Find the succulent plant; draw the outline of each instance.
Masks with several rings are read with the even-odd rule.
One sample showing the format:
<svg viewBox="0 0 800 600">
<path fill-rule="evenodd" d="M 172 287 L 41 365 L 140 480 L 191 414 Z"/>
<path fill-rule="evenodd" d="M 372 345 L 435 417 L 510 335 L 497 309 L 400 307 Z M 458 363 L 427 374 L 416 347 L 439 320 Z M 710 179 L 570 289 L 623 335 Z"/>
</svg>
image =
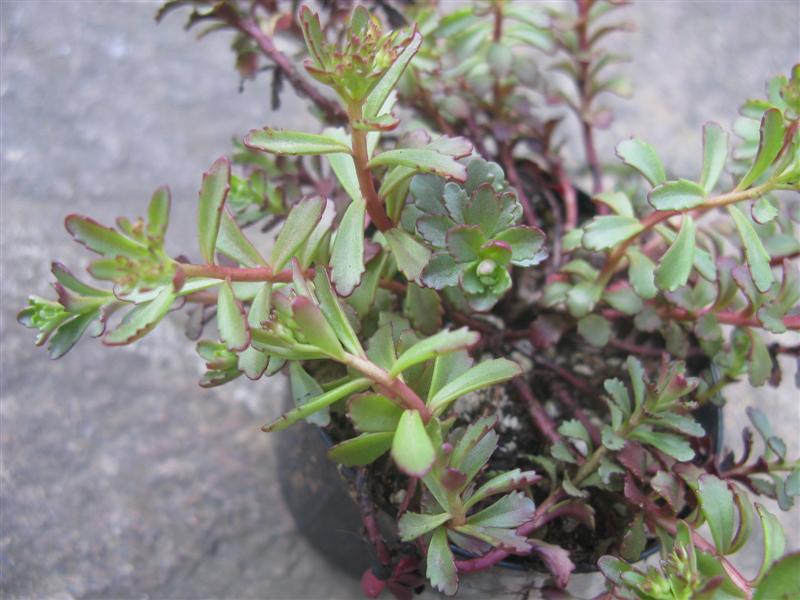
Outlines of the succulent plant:
<svg viewBox="0 0 800 600">
<path fill-rule="evenodd" d="M 333 432 L 330 459 L 358 472 L 356 488 L 366 533 L 378 561 L 363 577 L 364 591 L 373 598 L 386 587 L 399 598 L 410 598 L 424 574 L 436 590 L 454 595 L 461 575 L 491 567 L 511 556 L 523 561 L 538 557 L 550 573 L 552 585 L 564 589 L 579 560 L 596 562 L 608 581 L 607 598 L 796 598 L 799 555 L 785 552 L 786 538 L 775 517 L 746 493 L 772 497 L 787 511 L 800 493 L 800 467 L 761 409 L 747 412 L 764 448 L 758 453 L 748 428 L 743 455 L 721 454 L 695 411 L 724 401 L 718 392 L 745 375 L 754 387 L 780 378 L 777 354 L 799 355 L 798 347 L 770 341 L 763 334 L 800 330 L 797 226 L 800 182 L 800 67 L 770 81 L 766 99 L 747 100 L 734 130 L 744 140 L 732 153 L 726 130 L 711 122 L 703 129 L 703 159 L 694 176 L 672 177 L 651 145 L 639 139 L 623 140 L 616 148 L 626 172 L 612 185 L 594 146 L 593 130 L 608 123 L 612 114 L 595 102 L 603 92 L 626 93 L 625 79 L 605 73 L 624 58 L 606 51 L 601 41 L 628 25 L 606 21 L 624 2 L 578 0 L 573 9 L 483 1 L 447 13 L 423 4 L 398 7 L 384 0 L 358 5 L 325 1 L 323 13 L 266 0 L 172 0 L 158 14 L 190 5 L 189 25 L 233 31 L 237 67 L 243 78 L 254 78 L 265 60 L 273 75 L 273 106 L 285 81 L 310 102 L 321 123 L 307 131 L 255 128 L 236 144 L 235 159 L 219 158 L 202 177 L 197 214 L 199 260 L 170 256 L 163 247 L 171 203 L 167 188 L 156 189 L 144 220 L 119 219 L 115 230 L 78 215 L 66 217 L 69 234 L 98 255 L 88 273 L 107 287 L 85 284 L 60 263 L 54 263 L 56 301 L 33 296 L 18 317 L 58 359 L 88 331 L 108 345 L 128 344 L 149 334 L 171 310 L 191 306 L 188 332 L 206 366 L 201 386 L 287 374 L 295 407 L 262 428 L 274 432 L 304 420 Z M 575 176 L 567 173 L 555 133 L 570 113 L 579 120 L 592 199 L 580 206 Z M 729 559 L 749 538 L 757 514 L 765 539 L 759 573 L 748 580 Z M 377 471 L 392 473 L 392 492 L 403 492 L 395 530 L 382 530 L 373 512 L 394 502 L 365 484 Z M 305 72 L 333 93 L 322 93 L 275 43 L 283 35 L 305 43 Z M 498 443 L 518 414 L 529 420 L 525 448 Z M 558 54 L 552 69 L 567 75 L 574 89 L 559 87 L 542 66 L 541 50 Z M 595 542 L 591 548 L 571 548 L 562 535 L 567 521 Z M 662 562 L 645 570 L 634 564 L 655 540 L 661 541 Z M 279 229 L 269 252 L 253 241 L 246 228 Z M 540 109 L 546 100 L 565 105 L 569 111 L 545 120 Z M 217 329 L 199 339 L 212 320 Z"/>
</svg>

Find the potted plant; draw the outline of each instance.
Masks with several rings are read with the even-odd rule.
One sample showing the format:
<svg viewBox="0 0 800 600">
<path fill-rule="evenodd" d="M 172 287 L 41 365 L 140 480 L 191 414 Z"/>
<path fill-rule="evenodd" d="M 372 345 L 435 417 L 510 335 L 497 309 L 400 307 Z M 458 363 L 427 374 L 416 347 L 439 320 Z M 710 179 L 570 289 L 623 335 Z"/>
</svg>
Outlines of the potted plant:
<svg viewBox="0 0 800 600">
<path fill-rule="evenodd" d="M 18 317 L 58 359 L 88 331 L 110 345 L 130 344 L 149 333 L 170 310 L 187 309 L 192 339 L 214 324 L 196 346 L 207 367 L 201 386 L 288 374 L 295 406 L 263 430 L 281 431 L 305 419 L 325 431 L 328 456 L 345 470 L 375 562 L 362 577 L 365 594 L 408 597 L 425 582 L 448 596 L 457 593 L 460 576 L 505 562 L 550 573 L 549 588 L 565 588 L 573 571 L 598 568 L 607 579 L 606 598 L 794 597 L 800 554 L 785 554 L 785 536 L 776 518 L 748 494 L 763 494 L 789 511 L 800 491 L 800 467 L 759 409 L 748 413 L 761 442 L 748 432 L 743 456 L 721 453 L 717 418 L 726 385 L 744 376 L 756 387 L 777 376 L 775 355 L 799 350 L 767 341 L 765 334 L 800 329 L 797 221 L 800 172 L 800 66 L 769 81 L 767 98 L 746 101 L 736 128 L 739 144 L 713 122 L 703 129 L 703 161 L 694 180 L 668 177 L 655 149 L 638 138 L 620 142 L 616 154 L 626 166 L 611 183 L 595 148 L 592 132 L 611 117 L 596 101 L 603 92 L 624 92 L 622 80 L 605 73 L 619 58 L 601 45 L 617 28 L 604 19 L 622 3 L 579 0 L 573 10 L 493 1 L 444 12 L 426 5 L 328 2 L 321 13 L 268 0 L 172 0 L 158 14 L 190 5 L 189 26 L 233 30 L 237 66 L 245 80 L 267 69 L 273 78 L 273 104 L 285 82 L 310 101 L 319 123 L 302 132 L 255 128 L 203 175 L 198 205 L 198 260 L 170 256 L 163 250 L 171 200 L 168 188 L 156 189 L 143 220 L 118 219 L 114 229 L 77 214 L 66 217 L 66 229 L 97 255 L 88 272 L 105 285 L 87 284 L 60 263 L 53 263 L 57 300 L 33 296 Z M 555 134 L 570 111 L 579 120 L 591 195 L 584 194 L 565 168 Z M 758 573 L 745 577 L 730 560 L 759 526 L 763 531 L 763 558 Z M 278 37 L 302 41 L 305 75 L 277 43 Z M 246 228 L 279 229 L 269 252 L 252 243 Z M 556 87 L 537 65 L 549 64 L 576 84 L 570 92 Z M 658 544 L 662 559 L 656 567 L 635 564 Z M 564 115 L 542 120 L 544 103 L 566 106 Z"/>
</svg>

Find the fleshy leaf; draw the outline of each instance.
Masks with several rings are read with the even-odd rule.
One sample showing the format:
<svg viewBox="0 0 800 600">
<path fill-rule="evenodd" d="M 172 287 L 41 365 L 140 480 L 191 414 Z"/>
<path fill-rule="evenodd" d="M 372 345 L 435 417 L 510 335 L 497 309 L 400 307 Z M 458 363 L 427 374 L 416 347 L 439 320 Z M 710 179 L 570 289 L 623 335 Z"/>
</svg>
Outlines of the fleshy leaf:
<svg viewBox="0 0 800 600">
<path fill-rule="evenodd" d="M 282 269 L 291 259 L 311 234 L 320 220 L 326 205 L 325 199 L 317 198 L 310 198 L 298 202 L 291 210 L 275 241 L 271 255 L 272 268 L 277 271 Z"/>
<path fill-rule="evenodd" d="M 449 596 L 454 595 L 458 588 L 458 576 L 452 552 L 448 544 L 446 530 L 440 527 L 434 533 L 428 548 L 426 575 L 433 588 Z"/>
<path fill-rule="evenodd" d="M 725 554 L 729 552 L 732 538 L 734 533 L 735 511 L 733 496 L 727 484 L 712 474 L 703 474 L 698 478 L 696 491 L 701 509 L 710 529 L 715 546 L 721 553 Z"/>
<path fill-rule="evenodd" d="M 521 368 L 515 363 L 505 358 L 499 358 L 485 361 L 471 368 L 461 375 L 452 380 L 443 387 L 429 400 L 428 405 L 434 413 L 441 414 L 452 401 L 470 392 L 507 381 L 521 374 Z"/>
<path fill-rule="evenodd" d="M 798 574 L 800 570 L 800 551 L 785 556 L 776 562 L 766 574 L 755 590 L 752 600 L 789 600 L 800 596 L 800 578 Z"/>
<path fill-rule="evenodd" d="M 727 210 L 733 218 L 745 251 L 746 260 L 756 288 L 763 293 L 768 291 L 774 282 L 774 278 L 770 266 L 770 258 L 751 222 L 737 207 L 730 205 Z"/>
<path fill-rule="evenodd" d="M 728 153 L 728 137 L 726 132 L 716 123 L 711 122 L 705 124 L 703 131 L 703 164 L 700 184 L 706 194 L 711 193 L 724 169 Z"/>
<path fill-rule="evenodd" d="M 383 75 L 365 100 L 363 107 L 364 120 L 372 120 L 379 116 L 379 112 L 392 91 L 396 86 L 402 74 L 417 52 L 422 42 L 422 35 L 415 30 L 410 41 Z"/>
<path fill-rule="evenodd" d="M 448 513 L 443 513 L 435 515 L 405 512 L 398 522 L 400 536 L 403 541 L 411 541 L 429 532 L 448 521 L 452 516 Z"/>
<path fill-rule="evenodd" d="M 605 346 L 608 342 L 612 333 L 611 326 L 608 320 L 599 315 L 591 314 L 581 318 L 578 322 L 578 331 L 581 336 L 594 346 L 599 347 Z"/>
<path fill-rule="evenodd" d="M 684 215 L 680 231 L 673 243 L 664 255 L 655 271 L 655 284 L 661 289 L 667 291 L 673 291 L 686 284 L 692 269 L 695 251 L 695 235 L 696 227 L 693 219 L 688 215 Z"/>
<path fill-rule="evenodd" d="M 746 189 L 766 172 L 778 155 L 783 145 L 784 139 L 784 120 L 781 111 L 775 108 L 771 108 L 765 112 L 761 120 L 759 145 L 757 154 L 750 168 L 737 185 L 738 190 Z"/>
<path fill-rule="evenodd" d="M 107 334 L 103 340 L 104 344 L 112 346 L 128 344 L 139 339 L 151 331 L 166 314 L 174 302 L 176 295 L 171 284 L 164 287 L 153 300 L 148 303 L 139 305 L 127 314 L 119 326 Z"/>
<path fill-rule="evenodd" d="M 217 249 L 223 254 L 236 261 L 243 266 L 249 267 L 266 266 L 266 261 L 250 241 L 244 235 L 235 221 L 227 211 L 223 211 L 217 237 L 216 244 Z"/>
<path fill-rule="evenodd" d="M 230 188 L 230 163 L 227 158 L 221 157 L 214 162 L 208 172 L 204 173 L 200 193 L 198 212 L 198 232 L 201 254 L 204 260 L 211 265 L 214 261 L 214 255 L 223 207 Z"/>
<path fill-rule="evenodd" d="M 635 138 L 620 142 L 616 147 L 616 153 L 625 163 L 640 172 L 653 186 L 657 186 L 665 181 L 666 176 L 663 164 L 652 146 L 646 142 Z"/>
<path fill-rule="evenodd" d="M 392 443 L 392 457 L 400 469 L 409 476 L 422 477 L 430 471 L 435 458 L 435 451 L 419 412 L 415 410 L 405 410 L 401 416 Z"/>
<path fill-rule="evenodd" d="M 325 393 L 310 400 L 304 404 L 288 412 L 269 424 L 262 427 L 262 431 L 269 432 L 280 431 L 300 420 L 308 417 L 314 413 L 334 403 L 355 393 L 362 391 L 371 385 L 371 380 L 364 378 L 360 378 L 348 382 L 332 389 Z"/>
<path fill-rule="evenodd" d="M 96 222 L 88 217 L 72 214 L 65 218 L 65 228 L 77 241 L 93 251 L 108 257 L 124 256 L 135 258 L 143 258 L 148 256 L 148 250 L 146 246 Z"/>
<path fill-rule="evenodd" d="M 229 281 L 225 281 L 219 288 L 217 307 L 217 321 L 221 339 L 225 342 L 228 349 L 234 351 L 242 351 L 249 345 L 251 337 L 246 318 L 243 309 L 235 298 L 233 290 Z"/>
<path fill-rule="evenodd" d="M 341 142 L 330 136 L 268 128 L 260 130 L 252 130 L 244 137 L 244 142 L 247 147 L 256 150 L 282 155 L 316 155 L 334 153 L 341 153 L 350 154 L 352 149 L 346 144 Z"/>
<path fill-rule="evenodd" d="M 667 181 L 657 186 L 650 191 L 648 195 L 648 199 L 650 203 L 655 209 L 663 211 L 676 210 L 684 210 L 693 208 L 703 204 L 705 197 L 705 192 L 703 187 L 691 181 L 683 179 L 672 181 Z"/>
<path fill-rule="evenodd" d="M 427 264 L 431 254 L 428 249 L 403 230 L 398 228 L 383 232 L 397 263 L 398 267 L 405 275 L 409 281 L 416 281 L 421 275 L 423 270 Z"/>
<path fill-rule="evenodd" d="M 351 397 L 348 403 L 348 415 L 358 431 L 365 432 L 394 432 L 403 412 L 402 408 L 384 396 L 376 394 L 367 393 Z"/>
<path fill-rule="evenodd" d="M 331 357 L 338 359 L 344 359 L 344 351 L 336 334 L 318 306 L 309 299 L 303 296 L 297 296 L 292 303 L 292 310 L 295 322 L 303 335 L 310 344 L 318 348 Z"/>
<path fill-rule="evenodd" d="M 604 249 L 611 248 L 642 231 L 644 227 L 638 219 L 619 215 L 597 216 L 583 228 L 582 244 L 586 249 L 598 251 Z"/>
<path fill-rule="evenodd" d="M 366 268 L 364 264 L 364 230 L 365 206 L 363 202 L 352 201 L 348 207 L 336 233 L 331 256 L 332 278 L 338 292 L 344 296 L 349 296 L 360 282 Z"/>
<path fill-rule="evenodd" d="M 328 451 L 329 458 L 345 466 L 363 466 L 371 463 L 388 451 L 392 447 L 393 432 L 374 432 L 365 433 L 335 445 Z"/>
<path fill-rule="evenodd" d="M 395 376 L 414 365 L 431 359 L 437 356 L 464 349 L 476 343 L 480 338 L 479 334 L 471 331 L 465 327 L 454 330 L 445 330 L 422 340 L 413 345 L 400 355 L 390 371 L 390 375 Z"/>
<path fill-rule="evenodd" d="M 399 165 L 411 168 L 418 172 L 431 173 L 447 178 L 454 179 L 458 181 L 465 181 L 467 177 L 466 168 L 452 157 L 427 148 L 399 148 L 382 152 L 373 158 L 367 165 L 371 168 L 379 166 L 390 166 Z"/>
</svg>

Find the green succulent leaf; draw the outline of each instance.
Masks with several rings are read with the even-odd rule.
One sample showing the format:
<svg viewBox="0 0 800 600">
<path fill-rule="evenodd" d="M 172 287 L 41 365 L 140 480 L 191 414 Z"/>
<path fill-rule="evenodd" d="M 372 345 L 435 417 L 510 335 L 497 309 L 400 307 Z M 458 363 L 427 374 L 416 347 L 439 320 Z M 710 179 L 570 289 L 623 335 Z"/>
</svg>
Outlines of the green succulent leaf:
<svg viewBox="0 0 800 600">
<path fill-rule="evenodd" d="M 139 305 L 128 313 L 118 327 L 105 335 L 103 343 L 110 346 L 125 345 L 141 338 L 152 330 L 168 312 L 177 296 L 171 284 L 163 287 L 154 300 Z"/>
<path fill-rule="evenodd" d="M 216 248 L 221 253 L 242 265 L 248 267 L 253 267 L 266 266 L 267 262 L 251 242 L 244 235 L 232 216 L 227 211 L 223 211 L 221 217 L 220 225 L 216 242 Z"/>
<path fill-rule="evenodd" d="M 624 163 L 637 170 L 650 182 L 652 186 L 657 186 L 666 180 L 666 174 L 662 163 L 654 149 L 651 145 L 641 140 L 633 138 L 619 143 L 616 148 L 616 155 L 622 159 Z"/>
<path fill-rule="evenodd" d="M 348 415 L 357 430 L 363 432 L 394 432 L 403 412 L 402 408 L 384 396 L 370 393 L 353 396 L 348 402 Z"/>
<path fill-rule="evenodd" d="M 655 283 L 658 288 L 667 291 L 673 291 L 686 284 L 692 269 L 695 252 L 695 237 L 696 227 L 693 219 L 688 215 L 684 215 L 681 228 L 675 240 L 664 255 L 655 271 Z"/>
<path fill-rule="evenodd" d="M 516 227 L 511 227 L 499 233 L 495 239 L 499 241 L 504 242 L 511 247 L 511 264 L 521 267 L 531 267 L 540 263 L 547 257 L 547 250 L 543 248 L 545 239 L 544 233 L 540 228 L 520 225 Z"/>
<path fill-rule="evenodd" d="M 583 228 L 582 244 L 586 249 L 598 251 L 611 248 L 633 236 L 641 232 L 644 228 L 640 221 L 634 217 L 628 217 L 619 215 L 597 216 Z"/>
<path fill-rule="evenodd" d="M 317 269 L 314 280 L 316 293 L 319 300 L 321 310 L 327 321 L 333 329 L 337 337 L 349 352 L 357 355 L 364 356 L 364 351 L 356 333 L 353 328 L 332 288 L 325 269 Z"/>
<path fill-rule="evenodd" d="M 728 154 L 728 136 L 721 126 L 716 123 L 711 122 L 704 125 L 703 134 L 703 163 L 700 181 L 700 185 L 706 194 L 711 193 L 716 185 L 724 169 Z"/>
<path fill-rule="evenodd" d="M 491 505 L 469 517 L 466 521 L 471 525 L 476 525 L 486 527 L 492 527 L 511 528 L 516 527 L 530 520 L 535 512 L 535 503 L 522 492 L 512 492 L 502 497 Z"/>
<path fill-rule="evenodd" d="M 168 226 L 171 203 L 171 196 L 169 187 L 165 186 L 160 186 L 154 193 L 148 206 L 147 219 L 147 237 L 152 240 L 163 240 L 165 234 Z"/>
<path fill-rule="evenodd" d="M 330 136 L 269 128 L 259 130 L 251 130 L 244 138 L 245 145 L 250 149 L 281 155 L 317 155 L 335 153 L 351 154 L 350 146 Z"/>
<path fill-rule="evenodd" d="M 517 364 L 507 359 L 500 358 L 485 361 L 471 368 L 442 387 L 429 399 L 428 406 L 436 414 L 441 414 L 452 401 L 473 391 L 507 381 L 521 374 L 521 369 Z"/>
<path fill-rule="evenodd" d="M 733 495 L 727 483 L 710 474 L 702 474 L 697 481 L 697 495 L 703 515 L 710 529 L 715 546 L 721 553 L 726 554 L 730 551 L 731 543 L 734 534 L 735 510 Z"/>
<path fill-rule="evenodd" d="M 800 597 L 800 579 L 797 575 L 800 570 L 800 551 L 785 556 L 776 562 L 764 576 L 756 588 L 752 600 L 789 600 Z"/>
<path fill-rule="evenodd" d="M 648 199 L 651 205 L 657 210 L 663 211 L 678 210 L 687 210 L 702 205 L 705 200 L 705 190 L 701 185 L 685 179 L 670 181 L 666 181 L 653 188 L 648 195 Z"/>
<path fill-rule="evenodd" d="M 606 205 L 610 208 L 617 214 L 624 217 L 634 217 L 635 215 L 632 203 L 628 196 L 621 192 L 606 192 L 598 194 L 593 197 L 593 200 L 598 201 Z"/>
<path fill-rule="evenodd" d="M 426 430 L 420 414 L 417 410 L 405 410 L 401 416 L 394 434 L 391 451 L 392 457 L 400 470 L 410 476 L 417 477 L 423 477 L 429 472 L 435 459 L 435 450 Z"/>
<path fill-rule="evenodd" d="M 471 331 L 465 327 L 454 330 L 445 330 L 418 342 L 409 348 L 399 356 L 390 371 L 390 375 L 395 376 L 412 366 L 439 356 L 467 348 L 475 344 L 480 338 L 479 334 Z"/>
<path fill-rule="evenodd" d="M 440 296 L 433 289 L 423 288 L 412 282 L 408 284 L 403 306 L 403 312 L 410 320 L 415 328 L 423 334 L 432 335 L 441 329 L 443 309 Z"/>
<path fill-rule="evenodd" d="M 214 256 L 224 203 L 230 189 L 230 161 L 225 157 L 221 157 L 214 162 L 209 170 L 203 176 L 200 194 L 198 212 L 198 232 L 201 255 L 208 264 L 214 264 Z"/>
<path fill-rule="evenodd" d="M 756 288 L 763 293 L 768 291 L 774 282 L 774 277 L 770 265 L 770 258 L 751 222 L 737 207 L 731 205 L 726 208 L 734 221 L 744 248 L 746 260 Z"/>
<path fill-rule="evenodd" d="M 363 202 L 353 200 L 348 207 L 336 233 L 331 257 L 332 277 L 338 292 L 344 296 L 349 296 L 360 282 L 366 268 L 364 264 L 364 232 L 365 206 Z"/>
<path fill-rule="evenodd" d="M 104 256 L 111 257 L 123 256 L 133 258 L 144 258 L 148 256 L 148 250 L 146 246 L 121 234 L 113 229 L 101 225 L 88 217 L 72 214 L 65 218 L 65 226 L 67 230 L 74 239 L 88 248 Z"/>
<path fill-rule="evenodd" d="M 61 357 L 69 351 L 79 340 L 89 327 L 100 315 L 100 309 L 76 315 L 62 323 L 51 338 L 48 347 L 48 353 L 50 358 L 55 360 Z"/>
<path fill-rule="evenodd" d="M 467 177 L 466 168 L 452 157 L 434 150 L 423 148 L 399 148 L 382 152 L 373 158 L 367 165 L 371 168 L 382 166 L 393 166 L 398 165 L 411 168 L 418 172 L 434 174 L 459 181 L 464 181 Z"/>
<path fill-rule="evenodd" d="M 275 241 L 271 254 L 272 268 L 276 271 L 280 270 L 295 256 L 319 223 L 326 205 L 325 199 L 317 198 L 309 198 L 296 203 L 289 213 L 284 224 Z"/>
<path fill-rule="evenodd" d="M 329 356 L 338 360 L 344 360 L 345 356 L 342 346 L 335 332 L 323 314 L 318 305 L 305 296 L 297 296 L 292 303 L 292 311 L 294 319 L 299 329 L 307 341 Z"/>
<path fill-rule="evenodd" d="M 443 513 L 434 515 L 415 513 L 410 511 L 403 514 L 398 523 L 400 536 L 403 541 L 411 541 L 432 531 L 452 518 L 449 513 Z"/>
<path fill-rule="evenodd" d="M 295 406 L 299 407 L 324 394 L 324 391 L 317 381 L 303 368 L 300 362 L 296 361 L 290 361 L 289 366 L 290 389 Z M 306 418 L 307 422 L 323 427 L 329 424 L 330 420 L 329 412 L 326 407 L 310 415 Z"/>
<path fill-rule="evenodd" d="M 681 462 L 687 462 L 693 459 L 695 454 L 686 438 L 672 433 L 654 431 L 650 428 L 645 426 L 639 426 L 629 435 L 629 439 L 639 441 L 652 446 Z"/>
<path fill-rule="evenodd" d="M 224 281 L 219 289 L 217 307 L 217 322 L 221 338 L 225 343 L 228 349 L 232 351 L 243 351 L 250 344 L 251 336 L 244 310 L 240 303 L 236 299 L 230 281 Z"/>
<path fill-rule="evenodd" d="M 754 221 L 759 224 L 763 224 L 771 222 L 779 215 L 779 211 L 777 207 L 769 197 L 765 196 L 760 198 L 751 205 L 751 215 Z"/>
<path fill-rule="evenodd" d="M 300 420 L 305 419 L 316 412 L 321 410 L 340 400 L 353 394 L 364 390 L 371 385 L 371 380 L 364 378 L 360 378 L 348 382 L 334 388 L 314 398 L 309 400 L 304 404 L 286 413 L 273 422 L 262 427 L 262 431 L 269 432 L 274 432 L 283 430 Z"/>
<path fill-rule="evenodd" d="M 629 278 L 631 286 L 637 295 L 643 299 L 652 299 L 657 295 L 658 289 L 655 285 L 655 272 L 656 266 L 651 259 L 636 248 L 632 247 L 627 250 L 626 255 L 629 261 Z"/>
<path fill-rule="evenodd" d="M 593 346 L 602 347 L 606 345 L 611 337 L 612 331 L 611 325 L 609 321 L 600 315 L 590 314 L 579 319 L 578 324 L 578 333 Z"/>
<path fill-rule="evenodd" d="M 779 520 L 771 513 L 758 503 L 754 504 L 762 527 L 763 535 L 763 545 L 762 560 L 756 582 L 761 581 L 769 577 L 769 571 L 773 564 L 780 559 L 785 550 L 786 542 L 785 534 L 782 526 Z"/>
<path fill-rule="evenodd" d="M 422 42 L 422 35 L 415 30 L 410 41 L 405 47 L 372 90 L 366 99 L 363 106 L 363 115 L 366 120 L 374 120 L 379 114 L 391 92 L 395 89 L 404 71 L 418 51 Z"/>
<path fill-rule="evenodd" d="M 746 189 L 759 179 L 769 168 L 780 153 L 784 140 L 784 119 L 781 111 L 776 108 L 771 108 L 766 111 L 761 119 L 759 144 L 757 154 L 750 168 L 742 178 L 737 186 L 738 190 Z"/>
<path fill-rule="evenodd" d="M 430 258 L 431 254 L 427 248 L 402 229 L 395 228 L 383 233 L 385 237 L 397 263 L 399 269 L 402 271 L 409 281 L 415 281 L 419 279 Z"/>
<path fill-rule="evenodd" d="M 458 588 L 458 576 L 453 555 L 448 543 L 446 529 L 441 527 L 435 530 L 430 542 L 426 562 L 427 566 L 426 575 L 433 588 L 447 595 L 451 596 L 455 594 Z"/>
<path fill-rule="evenodd" d="M 365 433 L 335 445 L 328 451 L 329 458 L 345 466 L 362 466 L 372 463 L 389 450 L 392 446 L 393 432 L 374 432 L 372 433 Z"/>
</svg>

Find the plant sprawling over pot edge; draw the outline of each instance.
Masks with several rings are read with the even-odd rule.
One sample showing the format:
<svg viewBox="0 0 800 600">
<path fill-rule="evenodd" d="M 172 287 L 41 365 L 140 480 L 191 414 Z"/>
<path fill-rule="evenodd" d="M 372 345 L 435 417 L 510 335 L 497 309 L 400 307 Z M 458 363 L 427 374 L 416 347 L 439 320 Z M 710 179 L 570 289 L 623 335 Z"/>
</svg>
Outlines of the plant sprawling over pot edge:
<svg viewBox="0 0 800 600">
<path fill-rule="evenodd" d="M 800 467 L 759 408 L 748 411 L 759 442 L 747 428 L 742 456 L 721 452 L 697 410 L 724 403 L 720 391 L 745 376 L 754 387 L 781 380 L 778 354 L 798 354 L 798 347 L 768 342 L 765 334 L 800 330 L 797 223 L 800 219 L 800 66 L 769 81 L 765 98 L 747 100 L 734 127 L 738 143 L 718 123 L 702 129 L 702 163 L 695 174 L 668 175 L 655 149 L 640 138 L 622 141 L 615 150 L 625 167 L 604 171 L 592 137 L 611 117 L 601 95 L 628 92 L 624 78 L 611 72 L 625 57 L 604 50 L 605 37 L 628 27 L 613 19 L 623 2 L 578 0 L 572 9 L 492 1 L 447 11 L 428 3 L 326 1 L 321 12 L 271 0 L 172 0 L 158 14 L 190 6 L 189 27 L 233 31 L 236 63 L 243 81 L 268 71 L 276 107 L 286 82 L 307 101 L 320 124 L 300 133 L 267 127 L 247 133 L 231 159 L 219 158 L 202 177 L 197 213 L 199 261 L 170 256 L 164 248 L 171 198 L 166 186 L 154 191 L 145 219 L 118 218 L 115 229 L 78 214 L 66 217 L 67 232 L 98 256 L 87 269 L 105 288 L 84 282 L 60 263 L 53 263 L 57 300 L 33 296 L 18 317 L 58 359 L 87 332 L 114 347 L 145 337 L 171 310 L 188 309 L 187 332 L 207 366 L 202 387 L 287 373 L 296 407 L 262 429 L 276 432 L 303 420 L 328 428 L 335 441 L 329 458 L 359 471 L 366 540 L 374 547 L 376 566 L 363 575 L 364 592 L 375 597 L 385 588 L 405 599 L 425 580 L 445 594 L 456 594 L 460 577 L 509 559 L 549 570 L 552 585 L 563 589 L 574 569 L 597 566 L 607 579 L 607 598 L 775 598 L 796 595 L 800 554 L 785 554 L 785 536 L 777 519 L 750 495 L 773 497 L 787 511 L 800 491 Z M 563 165 L 559 134 L 569 119 L 578 119 L 591 196 L 579 192 Z M 730 561 L 759 526 L 763 531 L 763 558 L 758 573 L 746 578 Z M 264 253 L 244 232 L 278 228 L 272 250 Z M 380 530 L 371 503 L 398 515 L 396 531 Z M 655 567 L 634 565 L 657 538 L 662 559 Z M 305 42 L 297 57 L 284 51 L 286 40 Z M 198 339 L 211 321 L 217 323 L 212 339 Z"/>
</svg>

